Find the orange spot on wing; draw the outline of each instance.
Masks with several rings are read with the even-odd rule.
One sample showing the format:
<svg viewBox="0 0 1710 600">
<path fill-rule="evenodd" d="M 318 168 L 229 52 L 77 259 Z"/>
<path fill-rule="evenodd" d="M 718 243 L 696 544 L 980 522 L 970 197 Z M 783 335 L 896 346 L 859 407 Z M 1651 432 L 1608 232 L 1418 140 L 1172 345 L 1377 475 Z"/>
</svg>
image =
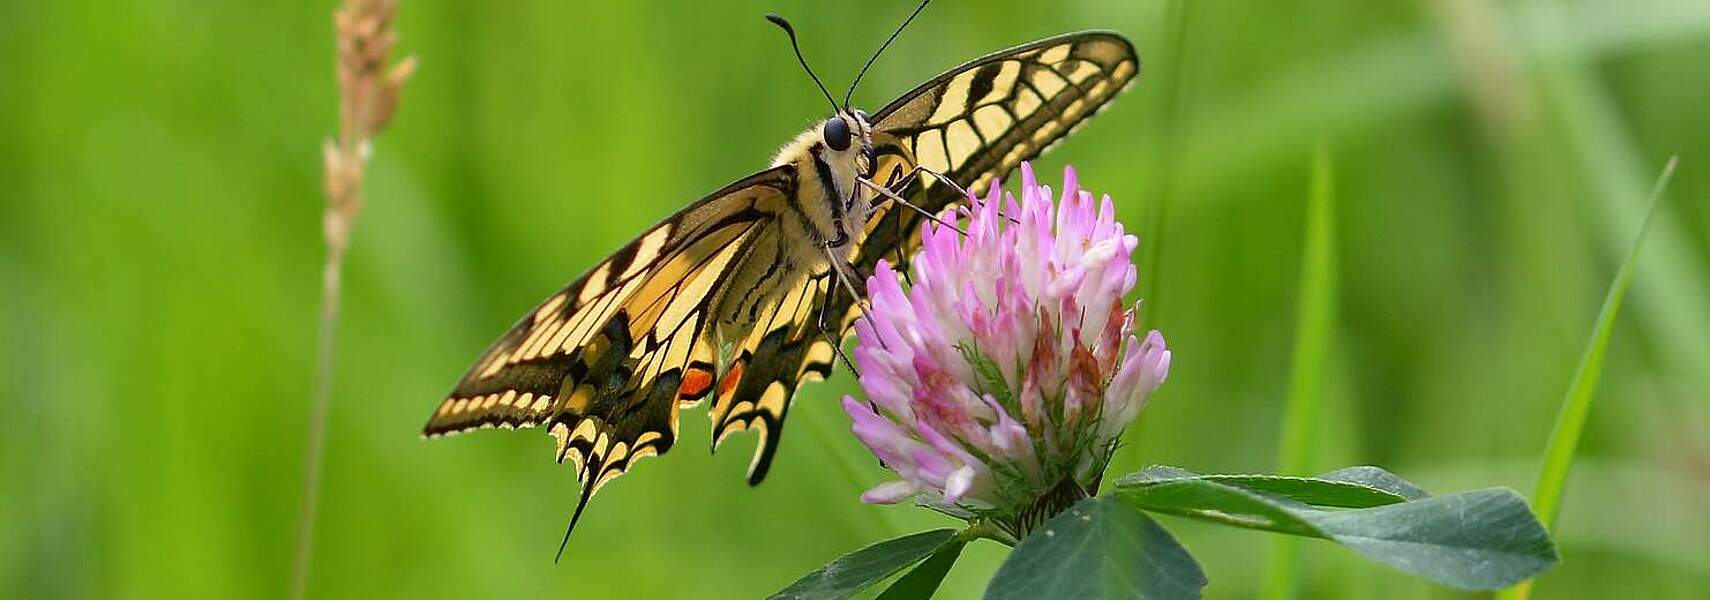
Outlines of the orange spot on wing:
<svg viewBox="0 0 1710 600">
<path fill-rule="evenodd" d="M 718 394 L 721 399 L 726 398 L 732 393 L 739 383 L 743 372 L 743 365 L 740 363 L 736 363 L 731 366 L 730 370 L 723 379 L 718 388 Z"/>
<path fill-rule="evenodd" d="M 678 392 L 679 398 L 687 400 L 700 398 L 708 392 L 712 386 L 714 374 L 707 370 L 691 367 L 686 371 Z"/>
</svg>

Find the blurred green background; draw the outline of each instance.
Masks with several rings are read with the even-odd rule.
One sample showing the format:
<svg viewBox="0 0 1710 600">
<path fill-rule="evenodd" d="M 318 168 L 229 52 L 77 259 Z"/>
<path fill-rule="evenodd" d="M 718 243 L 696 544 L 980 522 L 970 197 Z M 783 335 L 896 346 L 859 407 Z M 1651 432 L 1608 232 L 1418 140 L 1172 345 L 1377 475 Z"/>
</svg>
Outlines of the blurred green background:
<svg viewBox="0 0 1710 600">
<path fill-rule="evenodd" d="M 1319 140 L 1334 159 L 1340 300 L 1318 465 L 1380 464 L 1437 491 L 1504 485 L 1529 491 L 1547 432 L 1609 280 L 1636 227 L 1651 180 L 1671 153 L 1683 162 L 1642 257 L 1560 521 L 1563 563 L 1540 582 L 1539 597 L 1702 597 L 1710 566 L 1710 194 L 1710 4 L 1699 0 L 1520 2 L 1071 2 L 939 0 L 900 38 L 855 96 L 869 110 L 945 68 L 990 51 L 1072 29 L 1115 28 L 1135 40 L 1144 64 L 1141 83 L 1041 163 L 1050 180 L 1070 161 L 1090 188 L 1110 192 L 1144 242 L 1148 315 L 1176 351 L 1172 377 L 1134 428 L 1113 470 L 1164 462 L 1202 471 L 1272 471 L 1290 363 L 1308 173 Z M 680 445 L 596 497 L 561 565 L 550 560 L 574 500 L 573 472 L 552 462 L 544 434 L 487 432 L 424 443 L 416 431 L 467 364 L 518 315 L 644 227 L 689 201 L 755 170 L 825 107 L 762 12 L 791 16 L 817 69 L 839 90 L 912 2 L 402 2 L 399 49 L 421 59 L 392 127 L 378 141 L 348 265 L 312 595 L 319 597 L 521 596 L 751 598 L 774 590 L 845 550 L 946 521 L 918 508 L 861 506 L 857 492 L 886 478 L 853 438 L 834 399 L 854 387 L 846 373 L 799 395 L 779 460 L 764 486 L 743 485 L 751 436 L 709 457 L 704 411 L 686 412 Z M 331 2 L 7 2 L 0 10 L 0 532 L 0 597 L 274 597 L 288 587 L 307 413 L 321 253 L 320 141 L 336 129 Z M 1308 597 L 1456 598 L 1456 594 L 1312 541 L 1302 548 Z M 1256 595 L 1268 536 L 1172 519 L 1165 522 L 1206 567 L 1211 599 Z M 943 598 L 974 598 L 1004 553 L 977 543 L 951 574 Z"/>
</svg>

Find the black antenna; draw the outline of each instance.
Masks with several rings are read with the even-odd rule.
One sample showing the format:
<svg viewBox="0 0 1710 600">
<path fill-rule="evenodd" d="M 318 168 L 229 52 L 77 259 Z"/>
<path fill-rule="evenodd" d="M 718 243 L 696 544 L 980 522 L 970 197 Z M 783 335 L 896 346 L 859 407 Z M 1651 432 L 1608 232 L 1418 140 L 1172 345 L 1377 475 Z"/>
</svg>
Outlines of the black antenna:
<svg viewBox="0 0 1710 600">
<path fill-rule="evenodd" d="M 788 36 L 793 49 L 801 65 L 823 94 L 830 103 L 834 113 L 838 112 L 838 105 L 821 81 L 809 66 L 799 47 L 794 29 L 787 20 L 775 13 L 767 13 L 765 18 L 781 28 Z"/>
<path fill-rule="evenodd" d="M 849 86 L 843 106 L 847 112 L 854 91 L 862 77 L 892 41 L 894 41 L 916 16 L 921 13 L 931 0 L 923 0 L 916 8 L 879 48 L 861 69 L 858 74 Z"/>
</svg>

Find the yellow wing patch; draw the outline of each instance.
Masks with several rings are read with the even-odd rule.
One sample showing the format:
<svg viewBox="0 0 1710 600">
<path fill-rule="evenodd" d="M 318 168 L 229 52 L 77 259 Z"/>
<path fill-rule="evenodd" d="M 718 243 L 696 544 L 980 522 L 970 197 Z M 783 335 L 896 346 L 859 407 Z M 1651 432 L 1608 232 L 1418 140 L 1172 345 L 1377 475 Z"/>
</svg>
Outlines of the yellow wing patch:
<svg viewBox="0 0 1710 600">
<path fill-rule="evenodd" d="M 962 199 L 953 187 L 984 193 L 986 187 L 1077 129 L 1137 79 L 1139 61 L 1130 43 L 1116 33 L 1083 32 L 1054 37 L 1000 52 L 968 62 L 912 90 L 873 115 L 874 140 L 879 156 L 875 177 L 880 184 L 908 186 L 898 193 L 929 212 L 940 213 Z M 920 216 L 910 210 L 896 210 L 888 202 L 874 209 L 866 227 L 868 233 L 854 262 L 858 272 L 869 273 L 881 257 L 905 273 L 908 259 L 918 249 Z M 945 176 L 957 186 L 945 186 L 935 177 L 918 177 L 911 183 L 896 180 L 918 166 Z M 839 303 L 832 309 L 848 322 L 858 314 L 852 304 Z"/>
<path fill-rule="evenodd" d="M 1038 154 L 1082 123 L 1133 82 L 1140 66 L 1130 43 L 1115 34 L 1092 32 L 1059 36 L 980 58 L 934 79 L 875 114 L 876 143 L 887 144 L 908 162 L 949 176 L 964 188 L 980 188 Z M 920 182 L 923 189 L 931 189 L 937 182 L 929 178 Z"/>
</svg>

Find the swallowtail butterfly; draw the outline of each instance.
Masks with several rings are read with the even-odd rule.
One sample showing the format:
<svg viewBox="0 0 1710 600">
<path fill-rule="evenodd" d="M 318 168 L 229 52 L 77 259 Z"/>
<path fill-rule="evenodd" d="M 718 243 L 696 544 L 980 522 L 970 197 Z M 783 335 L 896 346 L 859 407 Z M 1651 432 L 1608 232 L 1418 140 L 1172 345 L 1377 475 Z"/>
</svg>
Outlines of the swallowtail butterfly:
<svg viewBox="0 0 1710 600">
<path fill-rule="evenodd" d="M 1088 31 L 1051 37 L 978 58 L 938 75 L 870 114 L 832 101 L 834 113 L 783 147 L 769 167 L 699 199 L 655 225 L 538 305 L 487 349 L 434 411 L 423 431 L 430 438 L 485 427 L 545 429 L 555 441 L 555 458 L 573 464 L 582 489 L 571 528 L 594 493 L 642 459 L 669 451 L 677 438 L 680 410 L 709 399 L 713 448 L 735 432 L 749 430 L 762 436 L 747 475 L 750 485 L 763 480 L 778 448 L 793 395 L 801 383 L 829 376 L 843 337 L 860 314 L 859 281 L 883 258 L 903 271 L 917 245 L 920 222 L 962 200 L 964 189 L 982 189 L 1072 132 L 1136 80 L 1140 66 L 1131 43 L 1116 33 Z M 770 17 L 791 36 L 795 34 L 781 18 Z"/>
</svg>

